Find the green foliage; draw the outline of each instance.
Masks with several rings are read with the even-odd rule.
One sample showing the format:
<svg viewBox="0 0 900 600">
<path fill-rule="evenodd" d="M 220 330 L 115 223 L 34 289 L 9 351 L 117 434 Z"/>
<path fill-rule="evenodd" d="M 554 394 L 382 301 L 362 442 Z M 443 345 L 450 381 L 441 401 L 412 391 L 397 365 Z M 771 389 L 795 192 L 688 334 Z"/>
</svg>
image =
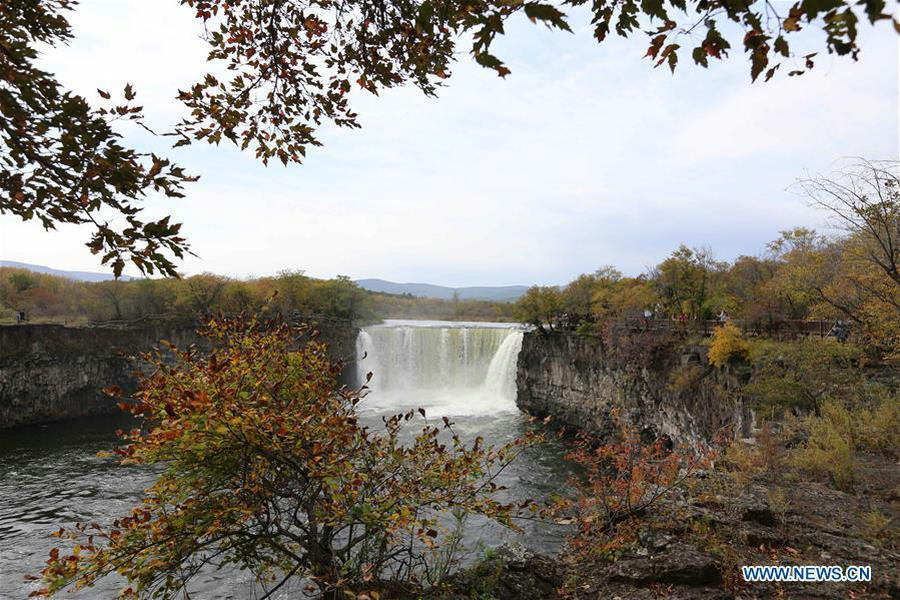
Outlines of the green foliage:
<svg viewBox="0 0 900 600">
<path fill-rule="evenodd" d="M 442 516 L 476 514 L 511 527 L 515 509 L 495 499 L 495 478 L 530 440 L 520 439 L 501 447 L 486 446 L 480 438 L 469 444 L 461 441 L 447 417 L 439 427 L 429 424 L 422 409 L 385 418 L 382 430 L 362 426 L 357 408 L 366 391 L 336 387 L 340 367 L 329 362 L 323 345 L 307 341 L 294 353 L 288 351 L 305 332 L 272 322 L 215 320 L 205 332 L 214 350 L 205 358 L 176 350 L 174 367 L 162 356 L 145 356 L 153 374 L 142 379 L 133 403 L 122 406 L 144 420 L 144 426 L 120 435 L 129 443 L 115 452 L 125 464 L 155 465 L 158 475 L 140 504 L 109 527 L 83 524 L 57 534 L 76 543 L 69 553 L 54 549 L 42 574 L 45 585 L 36 595 L 50 595 L 69 587 L 87 586 L 114 572 L 123 577 L 124 597 L 181 598 L 198 570 L 238 567 L 276 585 L 290 578 L 309 579 L 322 597 L 332 600 L 379 589 L 385 583 L 399 584 L 420 581 L 441 545 L 455 541 Z M 422 417 L 421 428 L 404 438 L 405 424 Z"/>
<path fill-rule="evenodd" d="M 455 320 L 508 322 L 513 320 L 513 303 L 487 300 L 448 300 L 433 298 L 417 297 L 406 294 L 401 295 L 376 292 L 369 292 L 369 298 L 374 314 L 382 318 L 409 319 Z"/>
<path fill-rule="evenodd" d="M 554 325 L 558 322 L 563 304 L 559 288 L 548 286 L 533 286 L 514 304 L 514 316 L 520 322 L 536 326 L 541 332 L 554 331 Z"/>
<path fill-rule="evenodd" d="M 561 303 L 560 310 L 571 318 L 578 321 L 589 321 L 593 315 L 594 298 L 599 287 L 608 282 L 613 282 L 622 276 L 617 271 L 605 280 L 598 274 L 584 274 L 569 283 L 561 292 Z"/>
<path fill-rule="evenodd" d="M 644 277 L 626 278 L 617 270 L 610 266 L 605 266 L 590 274 L 581 275 L 563 288 L 534 286 L 516 302 L 513 315 L 521 322 L 532 324 L 542 330 L 564 329 L 575 330 L 585 334 L 602 334 L 608 321 L 615 318 L 639 316 L 657 300 L 648 281 Z"/>
<path fill-rule="evenodd" d="M 263 310 L 274 310 L 285 314 L 314 315 L 345 318 L 364 323 L 383 318 L 414 318 L 485 321 L 512 321 L 513 303 L 476 300 L 452 301 L 372 292 L 362 289 L 344 275 L 327 281 L 305 276 L 301 271 L 283 271 L 278 276 L 238 280 L 207 273 L 179 279 L 148 279 L 125 281 L 84 282 L 0 266 L 0 318 L 12 319 L 15 310 L 25 310 L 30 320 L 78 322 L 89 320 L 135 319 L 148 316 L 171 315 L 207 315 L 220 312 L 228 314 L 248 314 Z"/>
<path fill-rule="evenodd" d="M 739 328 L 729 321 L 715 330 L 712 342 L 709 348 L 709 362 L 713 365 L 721 368 L 733 362 L 746 361 L 750 353 L 750 344 L 743 336 Z"/>
<path fill-rule="evenodd" d="M 685 315 L 689 319 L 710 319 L 719 307 L 712 302 L 719 273 L 724 269 L 725 265 L 714 260 L 709 249 L 692 249 L 682 245 L 668 258 L 655 268 L 653 280 L 657 294 L 666 312 L 673 316 Z"/>
<path fill-rule="evenodd" d="M 766 416 L 778 417 L 788 410 L 798 410 L 807 412 L 817 409 L 828 397 L 848 402 L 865 402 L 880 391 L 877 385 L 867 384 L 859 365 L 863 353 L 853 344 L 838 342 L 832 339 L 803 339 L 795 341 L 754 340 L 751 345 L 750 360 L 753 367 L 753 376 L 746 390 Z"/>
</svg>

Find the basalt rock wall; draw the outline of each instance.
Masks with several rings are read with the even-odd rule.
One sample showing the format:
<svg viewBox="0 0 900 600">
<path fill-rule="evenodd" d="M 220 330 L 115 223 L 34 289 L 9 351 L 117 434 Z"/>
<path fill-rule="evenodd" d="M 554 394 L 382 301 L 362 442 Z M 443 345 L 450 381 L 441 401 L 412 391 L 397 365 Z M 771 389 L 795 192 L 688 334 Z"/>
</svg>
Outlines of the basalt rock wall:
<svg viewBox="0 0 900 600">
<path fill-rule="evenodd" d="M 142 367 L 136 356 L 157 346 L 164 339 L 183 349 L 192 343 L 205 350 L 204 340 L 196 333 L 196 322 L 188 319 L 167 319 L 120 327 L 69 327 L 51 324 L 32 324 L 0 326 L 0 429 L 17 426 L 114 412 L 118 410 L 116 402 L 104 395 L 101 389 L 115 385 L 129 393 L 136 388 L 136 372 Z M 333 359 L 347 359 L 352 366 L 357 329 L 348 321 L 331 319 L 317 319 L 312 322 L 320 333 L 319 340 L 327 344 Z M 344 372 L 348 381 L 354 377 L 354 373 Z"/>
<path fill-rule="evenodd" d="M 705 347 L 668 347 L 656 352 L 654 360 L 628 362 L 606 350 L 601 338 L 570 333 L 542 333 L 534 331 L 525 333 L 517 367 L 517 403 L 523 411 L 542 418 L 549 417 L 559 424 L 603 437 L 608 436 L 616 426 L 612 417 L 614 411 L 649 437 L 664 435 L 676 442 L 694 444 L 701 440 L 710 441 L 720 432 L 732 436 L 747 436 L 751 425 L 751 414 L 741 389 L 747 376 L 738 369 L 717 369 L 708 364 Z"/>
</svg>

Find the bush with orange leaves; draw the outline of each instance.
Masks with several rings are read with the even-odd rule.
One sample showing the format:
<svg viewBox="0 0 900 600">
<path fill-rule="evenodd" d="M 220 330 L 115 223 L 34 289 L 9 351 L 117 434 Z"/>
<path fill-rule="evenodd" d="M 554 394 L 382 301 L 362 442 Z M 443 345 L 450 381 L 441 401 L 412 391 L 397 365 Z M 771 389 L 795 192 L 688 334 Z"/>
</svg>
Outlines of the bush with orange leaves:
<svg viewBox="0 0 900 600">
<path fill-rule="evenodd" d="M 709 449 L 698 450 L 685 447 L 672 448 L 666 439 L 658 438 L 651 443 L 644 442 L 636 428 L 614 415 L 620 425 L 617 439 L 601 443 L 588 436 L 581 436 L 577 448 L 568 456 L 583 468 L 583 474 L 574 481 L 577 492 L 575 499 L 557 499 L 551 510 L 559 523 L 576 525 L 576 531 L 569 541 L 569 547 L 575 560 L 599 556 L 615 557 L 616 552 L 634 540 L 637 528 L 652 519 L 651 511 L 665 500 L 671 500 L 699 470 L 711 466 L 715 453 Z"/>
</svg>

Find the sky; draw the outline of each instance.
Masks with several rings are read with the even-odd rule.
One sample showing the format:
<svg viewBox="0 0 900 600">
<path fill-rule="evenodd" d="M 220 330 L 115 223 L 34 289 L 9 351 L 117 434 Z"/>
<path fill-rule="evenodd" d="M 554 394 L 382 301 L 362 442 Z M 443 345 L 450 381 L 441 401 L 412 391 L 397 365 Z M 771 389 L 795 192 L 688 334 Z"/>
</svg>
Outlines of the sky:
<svg viewBox="0 0 900 600">
<path fill-rule="evenodd" d="M 898 158 L 898 37 L 887 22 L 875 28 L 860 23 L 860 61 L 820 54 L 815 70 L 801 77 L 778 76 L 769 83 L 750 84 L 749 65 L 741 51 L 705 70 L 692 65 L 687 51 L 674 75 L 642 58 L 647 44 L 645 36 L 594 43 L 585 15 L 575 15 L 572 34 L 552 32 L 523 19 L 513 22 L 494 49 L 513 71 L 505 80 L 471 63 L 462 44 L 452 78 L 435 100 L 411 87 L 352 96 L 363 129 L 324 128 L 318 133 L 325 146 L 311 149 L 304 165 L 264 165 L 233 147 L 196 145 L 172 150 L 134 128 L 121 130 L 128 144 L 161 152 L 201 177 L 181 200 L 150 198 L 147 216 L 173 215 L 198 256 L 183 260 L 179 269 L 187 275 L 207 271 L 235 277 L 270 275 L 287 268 L 318 277 L 344 275 L 447 285 L 559 284 L 608 264 L 634 276 L 657 263 L 680 244 L 710 247 L 719 260 L 758 254 L 782 230 L 797 225 L 826 228 L 825 215 L 809 207 L 792 186 L 798 177 L 832 171 L 847 157 Z M 42 61 L 67 87 L 96 100 L 96 89 L 120 90 L 126 82 L 134 83 L 150 123 L 161 128 L 178 120 L 182 109 L 173 96 L 207 71 L 206 48 L 190 10 L 174 1 L 84 0 L 70 18 L 76 37 L 70 45 L 49 50 Z M 0 258 L 74 270 L 104 270 L 84 245 L 91 231 L 71 225 L 46 233 L 39 224 L 0 215 Z"/>
</svg>

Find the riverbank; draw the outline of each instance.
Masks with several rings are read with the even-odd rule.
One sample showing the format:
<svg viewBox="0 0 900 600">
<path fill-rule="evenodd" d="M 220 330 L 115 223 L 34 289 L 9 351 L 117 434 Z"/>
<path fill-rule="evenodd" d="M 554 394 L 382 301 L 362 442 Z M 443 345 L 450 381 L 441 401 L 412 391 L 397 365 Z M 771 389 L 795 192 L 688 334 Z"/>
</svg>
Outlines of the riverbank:
<svg viewBox="0 0 900 600">
<path fill-rule="evenodd" d="M 733 470 L 707 474 L 688 491 L 670 499 L 645 516 L 636 527 L 633 543 L 589 558 L 565 548 L 556 557 L 547 557 L 519 548 L 490 553 L 474 567 L 454 576 L 444 589 L 432 591 L 433 600 L 463 600 L 467 599 L 516 600 L 523 598 L 553 600 L 617 599 L 622 600 L 762 600 L 772 598 L 838 600 L 847 598 L 880 600 L 900 597 L 900 555 L 895 521 L 880 529 L 873 514 L 892 515 L 896 522 L 899 478 L 893 461 L 868 455 L 866 486 L 852 492 L 840 491 L 821 481 L 809 481 L 794 469 L 756 473 L 737 485 Z M 743 580 L 740 567 L 752 565 L 826 565 L 871 567 L 871 582 L 750 583 Z"/>
</svg>

